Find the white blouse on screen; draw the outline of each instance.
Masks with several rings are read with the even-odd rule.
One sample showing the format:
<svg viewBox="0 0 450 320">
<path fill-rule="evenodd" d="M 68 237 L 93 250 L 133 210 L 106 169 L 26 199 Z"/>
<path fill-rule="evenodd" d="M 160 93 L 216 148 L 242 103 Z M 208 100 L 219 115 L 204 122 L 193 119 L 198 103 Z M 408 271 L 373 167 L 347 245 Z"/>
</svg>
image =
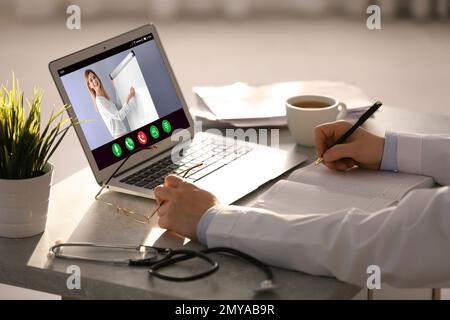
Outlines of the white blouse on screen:
<svg viewBox="0 0 450 320">
<path fill-rule="evenodd" d="M 128 114 L 132 108 L 135 102 L 134 98 L 130 99 L 129 103 L 126 103 L 118 110 L 115 103 L 109 100 L 102 96 L 96 96 L 96 104 L 99 112 L 102 118 L 110 133 L 114 139 L 119 137 L 127 133 L 127 129 L 124 123 Z"/>
</svg>

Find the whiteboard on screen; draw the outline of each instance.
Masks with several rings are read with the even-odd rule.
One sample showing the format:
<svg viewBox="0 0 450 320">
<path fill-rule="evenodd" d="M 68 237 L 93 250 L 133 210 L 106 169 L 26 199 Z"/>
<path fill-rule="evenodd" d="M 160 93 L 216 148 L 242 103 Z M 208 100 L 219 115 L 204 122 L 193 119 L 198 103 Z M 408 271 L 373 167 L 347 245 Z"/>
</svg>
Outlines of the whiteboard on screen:
<svg viewBox="0 0 450 320">
<path fill-rule="evenodd" d="M 133 51 L 124 58 L 110 74 L 110 76 L 116 90 L 117 101 L 123 106 L 126 102 L 132 86 L 135 91 L 134 101 L 130 100 L 131 109 L 127 116 L 128 122 L 132 131 L 158 119 L 158 115 L 152 98 L 135 55 Z"/>
</svg>

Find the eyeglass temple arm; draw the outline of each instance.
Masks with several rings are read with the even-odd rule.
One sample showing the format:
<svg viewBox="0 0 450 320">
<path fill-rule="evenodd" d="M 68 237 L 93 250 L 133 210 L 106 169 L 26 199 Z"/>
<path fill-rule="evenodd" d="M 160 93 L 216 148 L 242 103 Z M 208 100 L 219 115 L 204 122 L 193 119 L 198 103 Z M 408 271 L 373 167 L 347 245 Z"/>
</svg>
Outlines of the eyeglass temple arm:
<svg viewBox="0 0 450 320">
<path fill-rule="evenodd" d="M 157 146 L 156 145 L 152 145 L 152 146 L 141 148 L 138 149 L 133 153 L 127 156 L 124 160 L 114 171 L 104 183 L 103 183 L 101 188 L 97 194 L 96 193 L 95 199 L 97 200 L 98 197 L 106 186 L 107 186 L 110 181 L 116 174 L 132 156 L 144 150 L 153 150 L 157 149 Z"/>
<path fill-rule="evenodd" d="M 181 177 L 185 178 L 190 171 L 198 167 L 203 165 L 203 162 L 199 162 L 201 163 L 198 163 L 189 168 L 188 168 L 180 173 L 181 174 L 183 174 L 183 176 Z"/>
</svg>

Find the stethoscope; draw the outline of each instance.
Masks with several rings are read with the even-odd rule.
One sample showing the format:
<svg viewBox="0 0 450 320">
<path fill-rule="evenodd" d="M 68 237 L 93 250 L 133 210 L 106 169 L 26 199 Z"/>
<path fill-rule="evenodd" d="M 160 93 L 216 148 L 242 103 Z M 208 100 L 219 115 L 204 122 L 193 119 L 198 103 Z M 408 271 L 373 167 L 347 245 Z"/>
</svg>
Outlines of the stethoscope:
<svg viewBox="0 0 450 320">
<path fill-rule="evenodd" d="M 257 292 L 271 291 L 277 287 L 274 283 L 274 275 L 270 268 L 263 262 L 247 254 L 235 249 L 224 247 L 218 247 L 208 248 L 198 251 L 183 249 L 173 249 L 142 245 L 120 245 L 80 242 L 72 242 L 66 243 L 58 241 L 50 248 L 47 257 L 50 259 L 56 258 L 113 264 L 114 265 L 130 266 L 149 267 L 148 271 L 150 275 L 167 281 L 184 282 L 200 279 L 208 276 L 216 272 L 219 268 L 219 263 L 208 256 L 211 253 L 223 253 L 236 256 L 244 260 L 253 265 L 265 273 L 266 279 L 260 282 L 259 286 L 254 290 Z M 79 247 L 128 250 L 139 254 L 139 258 L 133 259 L 102 259 L 63 254 L 63 247 Z M 160 270 L 166 267 L 175 265 L 176 263 L 188 260 L 194 258 L 198 258 L 206 262 L 210 266 L 205 271 L 201 271 L 192 275 L 179 277 L 161 273 Z M 158 255 L 163 257 L 158 259 Z"/>
</svg>

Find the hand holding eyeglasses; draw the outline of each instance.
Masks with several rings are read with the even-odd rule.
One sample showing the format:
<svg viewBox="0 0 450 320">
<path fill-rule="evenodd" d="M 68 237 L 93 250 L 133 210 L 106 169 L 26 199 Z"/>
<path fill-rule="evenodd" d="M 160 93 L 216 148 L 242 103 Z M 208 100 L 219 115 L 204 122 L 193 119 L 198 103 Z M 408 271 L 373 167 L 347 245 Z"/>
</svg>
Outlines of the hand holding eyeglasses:
<svg viewBox="0 0 450 320">
<path fill-rule="evenodd" d="M 196 164 L 187 169 L 180 173 L 184 179 L 190 171 L 194 169 L 203 165 L 203 163 L 199 163 L 197 164 Z M 164 203 L 164 200 L 158 201 L 160 200 L 156 199 L 158 203 L 158 205 L 151 214 L 150 218 L 159 210 Z"/>
<path fill-rule="evenodd" d="M 159 218 L 158 224 L 163 228 L 174 231 L 193 240 L 197 239 L 196 231 L 198 222 L 203 214 L 210 208 L 216 205 L 220 204 L 218 200 L 214 195 L 207 191 L 199 188 L 193 184 L 185 181 L 181 178 L 176 176 L 171 175 L 165 178 L 165 182 L 163 186 L 159 186 L 154 190 L 157 201 L 162 204 L 157 211 Z"/>
<path fill-rule="evenodd" d="M 128 160 L 131 156 L 131 155 L 124 159 L 124 160 L 104 183 L 97 194 L 95 196 L 95 200 L 96 200 L 116 209 L 116 212 L 123 214 L 137 222 L 142 223 L 149 223 L 151 219 L 154 215 L 161 207 L 165 202 L 164 200 L 157 200 L 158 206 L 151 212 L 146 214 L 140 213 L 128 208 L 122 206 L 118 204 L 101 199 L 102 192 L 106 187 L 110 181 L 123 166 Z M 203 165 L 202 163 L 198 163 L 179 173 L 184 178 L 193 169 Z M 155 150 L 157 146 L 151 146 L 139 149 L 134 153 L 146 150 Z"/>
</svg>

